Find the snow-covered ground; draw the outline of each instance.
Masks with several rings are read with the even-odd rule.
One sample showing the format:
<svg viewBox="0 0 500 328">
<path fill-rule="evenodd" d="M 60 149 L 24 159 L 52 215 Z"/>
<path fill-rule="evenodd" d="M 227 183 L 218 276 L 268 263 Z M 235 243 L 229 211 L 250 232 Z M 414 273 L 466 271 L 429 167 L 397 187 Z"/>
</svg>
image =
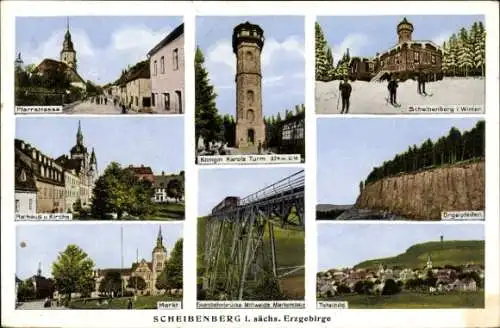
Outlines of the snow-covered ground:
<svg viewBox="0 0 500 328">
<path fill-rule="evenodd" d="M 475 114 L 484 113 L 485 91 L 485 80 L 482 78 L 446 78 L 441 81 L 426 83 L 426 92 L 433 96 L 427 96 L 419 95 L 417 91 L 417 81 L 409 80 L 399 84 L 397 91 L 397 103 L 402 106 L 397 108 L 389 104 L 386 100 L 388 96 L 387 82 L 366 82 L 360 81 L 350 82 L 352 87 L 349 114 L 409 114 L 408 106 L 417 105 L 431 105 L 436 106 L 459 105 L 476 105 L 483 106 L 481 112 L 475 112 Z M 341 108 L 341 99 L 337 102 L 339 92 L 338 87 L 340 81 L 322 82 L 317 81 L 315 93 L 316 111 L 317 114 L 340 114 Z"/>
</svg>

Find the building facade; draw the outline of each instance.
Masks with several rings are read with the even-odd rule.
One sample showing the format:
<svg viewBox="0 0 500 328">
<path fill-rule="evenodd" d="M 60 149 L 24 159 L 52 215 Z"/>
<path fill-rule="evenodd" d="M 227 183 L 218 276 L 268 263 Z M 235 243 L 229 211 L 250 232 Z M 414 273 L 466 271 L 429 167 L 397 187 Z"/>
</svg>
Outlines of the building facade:
<svg viewBox="0 0 500 328">
<path fill-rule="evenodd" d="M 158 113 L 165 113 L 180 114 L 184 112 L 185 105 L 184 98 L 184 24 L 181 24 L 168 35 L 148 53 L 151 77 L 151 107 Z"/>
<path fill-rule="evenodd" d="M 129 165 L 127 169 L 131 171 L 133 175 L 139 179 L 140 180 L 145 180 L 150 181 L 154 185 L 155 177 L 151 168 L 152 167 L 145 167 L 145 166 L 141 164 L 142 165 L 138 167 L 132 166 L 134 165 Z"/>
<path fill-rule="evenodd" d="M 442 62 L 443 50 L 433 42 L 429 40 L 412 40 L 412 34 L 415 27 L 405 17 L 397 26 L 397 30 L 398 41 L 394 46 L 387 50 L 376 54 L 374 58 L 355 57 L 351 58 L 349 65 L 349 72 L 352 78 L 361 79 L 367 79 L 375 81 L 388 78 L 394 76 L 401 79 L 414 78 L 420 73 L 424 74 L 428 80 L 436 80 L 442 78 Z"/>
<path fill-rule="evenodd" d="M 146 287 L 143 291 L 137 290 L 136 292 L 140 295 L 142 294 L 157 295 L 162 294 L 166 291 L 156 288 L 156 284 L 161 274 L 165 268 L 165 264 L 168 259 L 168 254 L 167 250 L 163 244 L 163 238 L 160 226 L 158 233 L 156 243 L 152 251 L 152 260 L 149 262 L 144 259 L 133 264 L 132 268 L 120 269 L 109 269 L 95 270 L 94 273 L 95 283 L 96 281 L 94 296 L 99 291 L 99 287 L 108 272 L 112 271 L 116 271 L 120 272 L 121 276 L 128 291 L 135 291 L 134 285 L 129 284 L 130 279 L 133 277 L 140 277 L 146 282 Z"/>
<path fill-rule="evenodd" d="M 263 119 L 262 98 L 262 91 L 261 82 L 262 78 L 261 63 L 261 54 L 264 44 L 264 37 L 262 27 L 247 22 L 238 25 L 234 29 L 232 39 L 232 43 L 233 51 L 236 56 L 237 63 L 236 80 L 236 136 L 235 145 L 239 148 L 256 147 L 259 143 L 264 144 L 266 139 L 265 132 L 265 124 Z"/>
<path fill-rule="evenodd" d="M 54 213 L 73 212 L 75 203 L 81 201 L 82 207 L 89 207 L 94 186 L 98 176 L 97 160 L 94 150 L 89 155 L 83 143 L 83 134 L 79 123 L 77 135 L 77 144 L 70 150 L 71 156 L 63 155 L 55 159 L 44 154 L 39 150 L 22 140 L 16 139 L 15 144 L 16 159 L 15 163 L 16 177 L 16 213 L 21 214 L 27 211 L 31 211 L 35 208 L 36 213 Z"/>
<path fill-rule="evenodd" d="M 115 92 L 119 93 L 120 99 L 119 98 L 120 103 L 130 110 L 138 112 L 146 112 L 151 110 L 151 85 L 149 65 L 148 61 L 146 60 L 137 63 L 123 76 L 116 83 L 117 88 Z"/>
<path fill-rule="evenodd" d="M 166 175 L 163 171 L 161 175 L 155 175 L 154 178 L 153 189 L 154 187 L 154 195 L 153 202 L 160 203 L 178 202 L 178 199 L 172 198 L 168 196 L 168 192 L 169 184 L 177 180 L 178 183 L 183 183 L 184 177 L 180 174 L 176 174 Z M 184 194 L 179 199 L 180 201 L 184 201 Z"/>
</svg>

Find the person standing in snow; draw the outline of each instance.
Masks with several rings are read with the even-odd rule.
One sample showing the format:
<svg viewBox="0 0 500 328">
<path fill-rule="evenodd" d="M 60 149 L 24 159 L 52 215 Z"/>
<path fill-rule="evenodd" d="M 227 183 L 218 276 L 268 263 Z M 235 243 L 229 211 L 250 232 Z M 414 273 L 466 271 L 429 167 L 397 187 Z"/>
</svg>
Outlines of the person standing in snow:
<svg viewBox="0 0 500 328">
<path fill-rule="evenodd" d="M 418 86 L 418 93 L 421 94 L 426 94 L 425 87 L 426 77 L 423 71 L 421 70 L 420 70 L 417 76 Z"/>
<path fill-rule="evenodd" d="M 390 80 L 388 84 L 388 88 L 390 96 L 390 101 L 391 105 L 397 105 L 397 91 L 398 85 L 397 80 L 393 77 L 395 76 L 391 76 Z"/>
<path fill-rule="evenodd" d="M 341 92 L 342 102 L 342 109 L 341 114 L 347 114 L 349 110 L 350 102 L 350 96 L 352 89 L 351 85 L 349 84 L 348 79 L 347 77 L 344 77 L 344 81 L 340 83 L 339 88 L 340 94 Z"/>
</svg>

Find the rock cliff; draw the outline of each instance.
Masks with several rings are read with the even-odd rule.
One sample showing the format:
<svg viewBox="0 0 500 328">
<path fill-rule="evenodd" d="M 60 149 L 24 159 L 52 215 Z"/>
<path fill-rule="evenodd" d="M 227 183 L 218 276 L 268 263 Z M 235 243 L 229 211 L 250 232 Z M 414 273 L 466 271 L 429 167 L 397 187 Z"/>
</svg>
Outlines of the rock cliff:
<svg viewBox="0 0 500 328">
<path fill-rule="evenodd" d="M 484 210 L 485 202 L 485 180 L 484 161 L 472 163 L 458 164 L 449 166 L 384 178 L 365 186 L 358 197 L 354 208 L 387 211 L 410 219 L 421 220 L 440 220 L 442 211 L 451 211 Z"/>
</svg>

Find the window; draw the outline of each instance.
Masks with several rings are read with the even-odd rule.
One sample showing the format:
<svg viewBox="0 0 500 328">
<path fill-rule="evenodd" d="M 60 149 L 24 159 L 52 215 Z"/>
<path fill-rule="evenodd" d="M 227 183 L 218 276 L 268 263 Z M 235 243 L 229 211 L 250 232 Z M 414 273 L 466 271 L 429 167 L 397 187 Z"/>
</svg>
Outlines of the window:
<svg viewBox="0 0 500 328">
<path fill-rule="evenodd" d="M 157 74 L 157 62 L 155 59 L 153 69 L 153 75 L 156 76 Z"/>
<path fill-rule="evenodd" d="M 436 56 L 435 55 L 431 55 L 431 62 L 432 64 L 436 64 Z"/>
<path fill-rule="evenodd" d="M 420 61 L 420 55 L 418 51 L 414 51 L 414 61 L 415 63 L 419 63 Z"/>
<path fill-rule="evenodd" d="M 177 90 L 174 92 L 176 93 L 176 97 L 177 97 L 176 101 L 178 105 L 178 113 L 182 113 L 183 111 L 182 100 L 182 96 L 181 91 Z"/>
<path fill-rule="evenodd" d="M 247 93 L 247 100 L 249 105 L 252 105 L 254 101 L 254 92 L 252 90 L 248 90 Z"/>
<path fill-rule="evenodd" d="M 153 92 L 151 95 L 151 104 L 154 108 L 156 100 L 155 97 L 156 96 Z"/>
<path fill-rule="evenodd" d="M 138 106 L 138 98 L 136 95 L 135 100 L 135 105 Z"/>
<path fill-rule="evenodd" d="M 160 62 L 160 66 L 161 74 L 165 74 L 164 56 L 161 56 Z"/>
<path fill-rule="evenodd" d="M 165 93 L 163 94 L 164 96 L 164 110 L 169 111 L 170 109 L 170 97 L 169 93 Z"/>
<path fill-rule="evenodd" d="M 16 212 L 19 212 L 20 208 L 20 200 L 16 199 L 15 202 L 15 208 Z"/>
<path fill-rule="evenodd" d="M 173 51 L 173 70 L 177 70 L 179 69 L 178 56 L 178 48 L 175 48 Z"/>
<path fill-rule="evenodd" d="M 31 199 L 29 199 L 29 210 L 32 210 L 33 200 Z"/>
</svg>

